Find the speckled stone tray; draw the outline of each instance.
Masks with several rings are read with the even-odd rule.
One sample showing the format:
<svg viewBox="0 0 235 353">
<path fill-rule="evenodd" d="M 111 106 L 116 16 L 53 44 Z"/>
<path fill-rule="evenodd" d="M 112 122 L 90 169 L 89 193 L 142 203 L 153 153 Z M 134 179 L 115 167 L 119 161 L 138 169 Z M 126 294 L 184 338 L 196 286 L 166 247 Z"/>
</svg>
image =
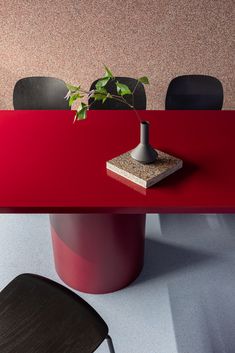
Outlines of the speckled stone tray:
<svg viewBox="0 0 235 353">
<path fill-rule="evenodd" d="M 106 162 L 106 167 L 110 170 L 135 183 L 145 188 L 148 188 L 170 175 L 179 169 L 184 165 L 182 160 L 168 154 L 159 150 L 155 150 L 158 152 L 158 158 L 155 163 L 147 164 L 142 164 L 131 157 L 130 154 L 131 150 Z"/>
</svg>

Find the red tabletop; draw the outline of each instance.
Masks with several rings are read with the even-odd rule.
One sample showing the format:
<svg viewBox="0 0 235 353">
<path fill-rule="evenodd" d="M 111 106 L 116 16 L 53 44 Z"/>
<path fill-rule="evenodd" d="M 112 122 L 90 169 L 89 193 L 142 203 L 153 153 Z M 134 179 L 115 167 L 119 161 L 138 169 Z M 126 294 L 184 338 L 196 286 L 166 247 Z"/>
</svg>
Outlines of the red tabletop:
<svg viewBox="0 0 235 353">
<path fill-rule="evenodd" d="M 150 139 L 153 146 L 184 160 L 184 168 L 147 190 L 106 172 L 106 161 L 135 147 L 139 141 L 139 123 L 133 111 L 89 111 L 87 120 L 73 124 L 74 111 L 0 111 L 0 212 L 92 213 L 104 213 L 197 212 L 204 213 L 235 212 L 235 116 L 233 111 L 140 111 L 141 118 L 150 122 Z"/>
</svg>

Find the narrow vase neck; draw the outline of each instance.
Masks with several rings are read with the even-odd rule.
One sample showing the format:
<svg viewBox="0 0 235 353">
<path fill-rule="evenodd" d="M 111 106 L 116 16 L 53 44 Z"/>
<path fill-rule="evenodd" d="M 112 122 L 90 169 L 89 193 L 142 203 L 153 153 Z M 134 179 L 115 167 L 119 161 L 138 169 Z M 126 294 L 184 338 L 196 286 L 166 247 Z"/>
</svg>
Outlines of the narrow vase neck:
<svg viewBox="0 0 235 353">
<path fill-rule="evenodd" d="M 149 122 L 147 121 L 143 121 L 141 122 L 140 135 L 140 143 L 145 144 L 143 145 L 148 145 L 149 143 Z"/>
</svg>

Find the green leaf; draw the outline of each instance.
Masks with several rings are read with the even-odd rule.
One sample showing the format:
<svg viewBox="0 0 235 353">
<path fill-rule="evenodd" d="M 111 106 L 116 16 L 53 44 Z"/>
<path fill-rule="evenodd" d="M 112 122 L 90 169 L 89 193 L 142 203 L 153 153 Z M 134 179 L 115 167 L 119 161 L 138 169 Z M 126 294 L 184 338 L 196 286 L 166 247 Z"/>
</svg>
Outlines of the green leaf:
<svg viewBox="0 0 235 353">
<path fill-rule="evenodd" d="M 70 97 L 69 102 L 69 106 L 72 106 L 74 102 L 78 99 L 80 99 L 84 97 L 85 96 L 83 96 L 78 93 L 79 94 L 75 94 L 71 96 Z"/>
<path fill-rule="evenodd" d="M 107 90 L 103 87 L 100 88 L 95 90 L 95 94 L 96 93 L 108 94 Z"/>
<path fill-rule="evenodd" d="M 144 84 L 149 84 L 149 82 L 148 77 L 144 76 L 145 77 L 141 77 L 137 80 L 140 82 Z"/>
<path fill-rule="evenodd" d="M 117 87 L 117 93 L 121 95 L 121 96 L 125 95 L 132 94 L 132 93 L 128 86 L 117 81 L 115 83 Z"/>
<path fill-rule="evenodd" d="M 67 87 L 69 91 L 74 92 L 78 91 L 80 88 L 80 86 L 76 86 L 66 83 L 66 87 Z"/>
<path fill-rule="evenodd" d="M 108 67 L 104 65 L 105 70 L 105 74 L 104 77 L 114 78 L 114 76 Z"/>
<path fill-rule="evenodd" d="M 82 102 L 78 108 L 76 113 L 75 120 L 84 120 L 86 117 L 87 112 L 88 108 L 88 105 Z"/>
<path fill-rule="evenodd" d="M 100 88 L 96 90 L 95 91 L 93 95 L 93 98 L 96 100 L 102 100 L 102 101 L 106 98 L 108 93 L 106 89 L 103 87 Z"/>
<path fill-rule="evenodd" d="M 103 100 L 106 96 L 105 94 L 97 93 L 96 92 L 93 96 L 95 101 L 99 100 Z"/>
<path fill-rule="evenodd" d="M 108 94 L 103 98 L 102 103 L 104 103 L 107 99 L 108 98 L 112 98 L 111 94 L 110 93 L 106 93 Z"/>
<path fill-rule="evenodd" d="M 99 100 L 103 100 L 105 96 L 102 94 L 97 93 L 93 95 L 95 101 Z"/>
<path fill-rule="evenodd" d="M 101 88 L 106 86 L 106 85 L 110 79 L 110 77 L 103 77 L 105 78 L 100 78 L 102 79 L 98 80 L 95 86 L 97 90 Z"/>
</svg>

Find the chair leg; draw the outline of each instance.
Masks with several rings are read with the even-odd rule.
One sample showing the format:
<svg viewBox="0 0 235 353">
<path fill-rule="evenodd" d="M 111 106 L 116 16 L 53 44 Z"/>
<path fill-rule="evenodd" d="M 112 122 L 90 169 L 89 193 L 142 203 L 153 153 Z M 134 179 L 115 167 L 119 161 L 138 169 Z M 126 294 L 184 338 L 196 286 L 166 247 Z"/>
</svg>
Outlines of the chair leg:
<svg viewBox="0 0 235 353">
<path fill-rule="evenodd" d="M 108 345 L 110 353 L 115 353 L 115 352 L 112 340 L 110 336 L 108 335 L 106 338 Z"/>
</svg>

